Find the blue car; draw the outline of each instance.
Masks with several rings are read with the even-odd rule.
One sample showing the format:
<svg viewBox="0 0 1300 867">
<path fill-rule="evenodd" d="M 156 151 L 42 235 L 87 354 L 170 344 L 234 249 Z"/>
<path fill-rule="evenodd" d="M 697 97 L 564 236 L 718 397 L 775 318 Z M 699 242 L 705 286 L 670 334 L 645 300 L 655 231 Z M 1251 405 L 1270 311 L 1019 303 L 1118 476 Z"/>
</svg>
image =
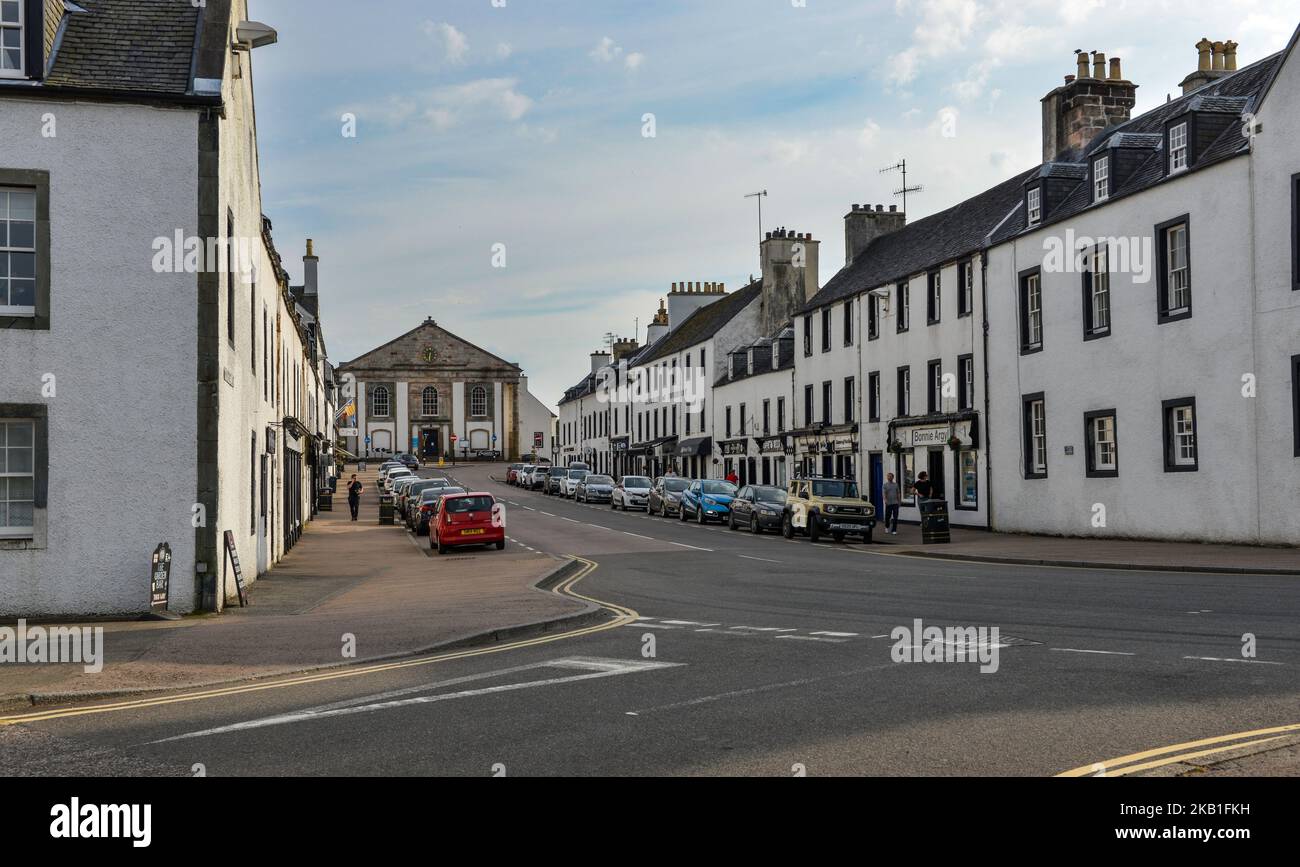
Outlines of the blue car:
<svg viewBox="0 0 1300 867">
<path fill-rule="evenodd" d="M 737 491 L 737 487 L 732 483 L 721 480 L 693 480 L 681 497 L 679 514 L 682 522 L 693 518 L 701 525 L 713 519 L 723 523 L 728 520 L 730 513 L 730 505 Z"/>
</svg>

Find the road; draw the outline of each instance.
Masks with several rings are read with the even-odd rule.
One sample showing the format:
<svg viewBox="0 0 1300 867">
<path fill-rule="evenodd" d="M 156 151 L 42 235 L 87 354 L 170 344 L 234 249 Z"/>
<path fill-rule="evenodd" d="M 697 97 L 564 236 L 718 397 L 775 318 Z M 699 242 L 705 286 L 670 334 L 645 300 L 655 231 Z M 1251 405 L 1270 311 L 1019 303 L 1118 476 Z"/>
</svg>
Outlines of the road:
<svg viewBox="0 0 1300 867">
<path fill-rule="evenodd" d="M 492 491 L 507 502 L 509 545 L 585 560 L 585 574 L 572 591 L 613 606 L 609 621 L 574 637 L 558 636 L 344 676 L 338 674 L 186 701 L 157 700 L 105 713 L 56 713 L 21 726 L 30 748 L 20 751 L 25 773 L 158 773 L 231 775 L 1049 775 L 1168 745 L 1300 723 L 1300 584 L 1295 578 L 1025 567 L 909 559 L 869 545 L 788 541 L 563 501 L 495 483 L 482 465 L 452 471 L 471 488 Z M 919 619 L 928 625 L 999 627 L 998 670 L 982 674 L 979 662 L 895 663 L 891 631 Z M 457 553 L 471 581 L 475 561 L 496 551 Z M 1242 658 L 1243 635 L 1255 635 L 1257 657 Z"/>
</svg>

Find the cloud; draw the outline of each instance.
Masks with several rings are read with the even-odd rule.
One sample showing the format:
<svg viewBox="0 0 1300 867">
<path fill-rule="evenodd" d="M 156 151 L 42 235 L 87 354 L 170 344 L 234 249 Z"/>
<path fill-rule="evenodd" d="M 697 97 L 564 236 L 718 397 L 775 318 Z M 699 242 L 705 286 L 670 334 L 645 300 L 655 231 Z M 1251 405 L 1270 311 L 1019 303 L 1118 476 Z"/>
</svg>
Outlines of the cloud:
<svg viewBox="0 0 1300 867">
<path fill-rule="evenodd" d="M 423 25 L 423 31 L 442 47 L 444 54 L 444 59 L 447 63 L 458 64 L 463 62 L 470 46 L 464 34 L 452 25 L 444 22 L 436 23 L 427 19 Z"/>
<path fill-rule="evenodd" d="M 869 148 L 875 143 L 881 127 L 875 121 L 868 119 L 865 124 L 858 133 L 858 140 L 860 145 L 864 148 Z"/>
<path fill-rule="evenodd" d="M 599 62 L 610 62 L 616 59 L 621 55 L 623 50 L 620 46 L 616 45 L 613 39 L 608 36 L 604 36 L 593 50 L 589 53 L 589 57 Z"/>
<path fill-rule="evenodd" d="M 963 49 L 981 11 L 979 3 L 974 0 L 921 0 L 921 17 L 912 34 L 912 45 L 890 57 L 889 81 L 896 85 L 905 85 L 913 81 L 918 73 L 922 60 L 953 54 Z M 899 0 L 896 6 L 897 13 L 902 14 L 911 9 L 912 4 L 906 0 Z"/>
<path fill-rule="evenodd" d="M 630 52 L 625 59 L 625 65 L 628 70 L 635 71 L 641 66 L 644 61 L 644 54 L 637 52 Z"/>
<path fill-rule="evenodd" d="M 513 122 L 521 120 L 533 107 L 535 101 L 518 90 L 518 80 L 513 78 L 484 78 L 415 94 L 390 96 L 363 110 L 362 115 L 391 127 L 400 127 L 412 122 L 424 122 L 438 131 L 444 131 L 467 122 L 478 120 L 504 119 Z"/>
<path fill-rule="evenodd" d="M 498 58 L 503 59 L 509 58 L 513 52 L 512 46 L 506 42 L 500 42 L 497 46 L 496 51 Z"/>
</svg>

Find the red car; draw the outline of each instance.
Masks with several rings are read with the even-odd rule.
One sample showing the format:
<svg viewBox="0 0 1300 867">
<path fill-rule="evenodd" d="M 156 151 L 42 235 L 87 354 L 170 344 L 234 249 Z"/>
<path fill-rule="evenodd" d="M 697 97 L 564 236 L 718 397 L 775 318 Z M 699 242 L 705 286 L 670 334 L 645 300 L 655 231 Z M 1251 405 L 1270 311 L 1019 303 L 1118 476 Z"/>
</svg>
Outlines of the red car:
<svg viewBox="0 0 1300 867">
<path fill-rule="evenodd" d="M 441 499 L 436 516 L 430 524 L 430 547 L 445 555 L 450 548 L 471 545 L 495 545 L 499 551 L 505 548 L 504 512 L 491 493 L 472 492 L 446 496 Z"/>
</svg>

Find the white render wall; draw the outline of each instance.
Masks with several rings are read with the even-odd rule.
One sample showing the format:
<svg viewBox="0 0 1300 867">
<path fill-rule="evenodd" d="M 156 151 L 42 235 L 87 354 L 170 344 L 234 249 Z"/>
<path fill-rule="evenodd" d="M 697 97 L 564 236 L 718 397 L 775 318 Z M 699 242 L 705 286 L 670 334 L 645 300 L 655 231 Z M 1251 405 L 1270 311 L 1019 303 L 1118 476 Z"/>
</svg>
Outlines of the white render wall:
<svg viewBox="0 0 1300 867">
<path fill-rule="evenodd" d="M 1249 159 L 1239 157 L 1088 211 L 991 250 L 988 272 L 990 317 L 989 351 L 993 386 L 994 528 L 1006 531 L 1210 541 L 1247 542 L 1260 540 L 1255 453 L 1257 430 L 1260 449 L 1278 452 L 1290 428 L 1256 429 L 1258 401 L 1245 399 L 1241 392 L 1243 374 L 1258 369 L 1251 342 L 1252 304 L 1249 271 Z M 1155 267 L 1148 283 L 1135 282 L 1132 274 L 1111 273 L 1112 336 L 1084 341 L 1081 319 L 1081 275 L 1043 272 L 1044 349 L 1022 357 L 1018 329 L 1018 273 L 1043 263 L 1045 239 L 1073 229 L 1077 236 L 1151 238 L 1156 225 L 1188 213 L 1192 318 L 1159 324 Z M 1161 401 L 1191 396 L 1196 398 L 1199 469 L 1195 472 L 1165 472 Z M 1117 414 L 1118 478 L 1087 478 L 1084 412 L 1112 408 Z M 1024 479 L 1022 450 L 1021 395 L 1045 392 L 1048 478 Z M 1096 505 L 1105 506 L 1105 527 L 1092 526 Z"/>
<path fill-rule="evenodd" d="M 48 405 L 49 481 L 47 547 L 42 550 L 10 550 L 0 543 L 0 616 L 118 614 L 148 610 L 149 561 L 155 545 L 167 540 L 173 552 L 171 594 L 174 609 L 186 610 L 194 597 L 194 531 L 190 523 L 196 488 L 196 275 L 154 273 L 152 240 L 179 227 L 188 237 L 197 233 L 197 112 L 119 105 L 11 99 L 0 104 L 0 167 L 50 172 L 51 274 L 51 330 L 0 330 L 0 401 Z M 41 137 L 42 116 L 48 112 L 57 119 L 57 138 Z M 42 375 L 55 374 L 55 396 L 42 396 Z"/>
<path fill-rule="evenodd" d="M 1283 66 L 1257 114 L 1262 127 L 1253 142 L 1254 171 L 1250 179 L 1254 209 L 1252 220 L 1257 229 L 1255 252 L 1256 316 L 1254 338 L 1258 394 L 1256 399 L 1257 427 L 1261 447 L 1256 457 L 1256 471 L 1261 481 L 1259 492 L 1259 521 L 1261 541 L 1300 545 L 1300 457 L 1295 455 L 1296 422 L 1292 403 L 1297 385 L 1292 380 L 1289 358 L 1300 353 L 1300 292 L 1292 287 L 1292 258 L 1300 254 L 1292 234 L 1293 178 L 1300 170 L 1300 98 L 1300 52 L 1293 52 Z"/>
</svg>

